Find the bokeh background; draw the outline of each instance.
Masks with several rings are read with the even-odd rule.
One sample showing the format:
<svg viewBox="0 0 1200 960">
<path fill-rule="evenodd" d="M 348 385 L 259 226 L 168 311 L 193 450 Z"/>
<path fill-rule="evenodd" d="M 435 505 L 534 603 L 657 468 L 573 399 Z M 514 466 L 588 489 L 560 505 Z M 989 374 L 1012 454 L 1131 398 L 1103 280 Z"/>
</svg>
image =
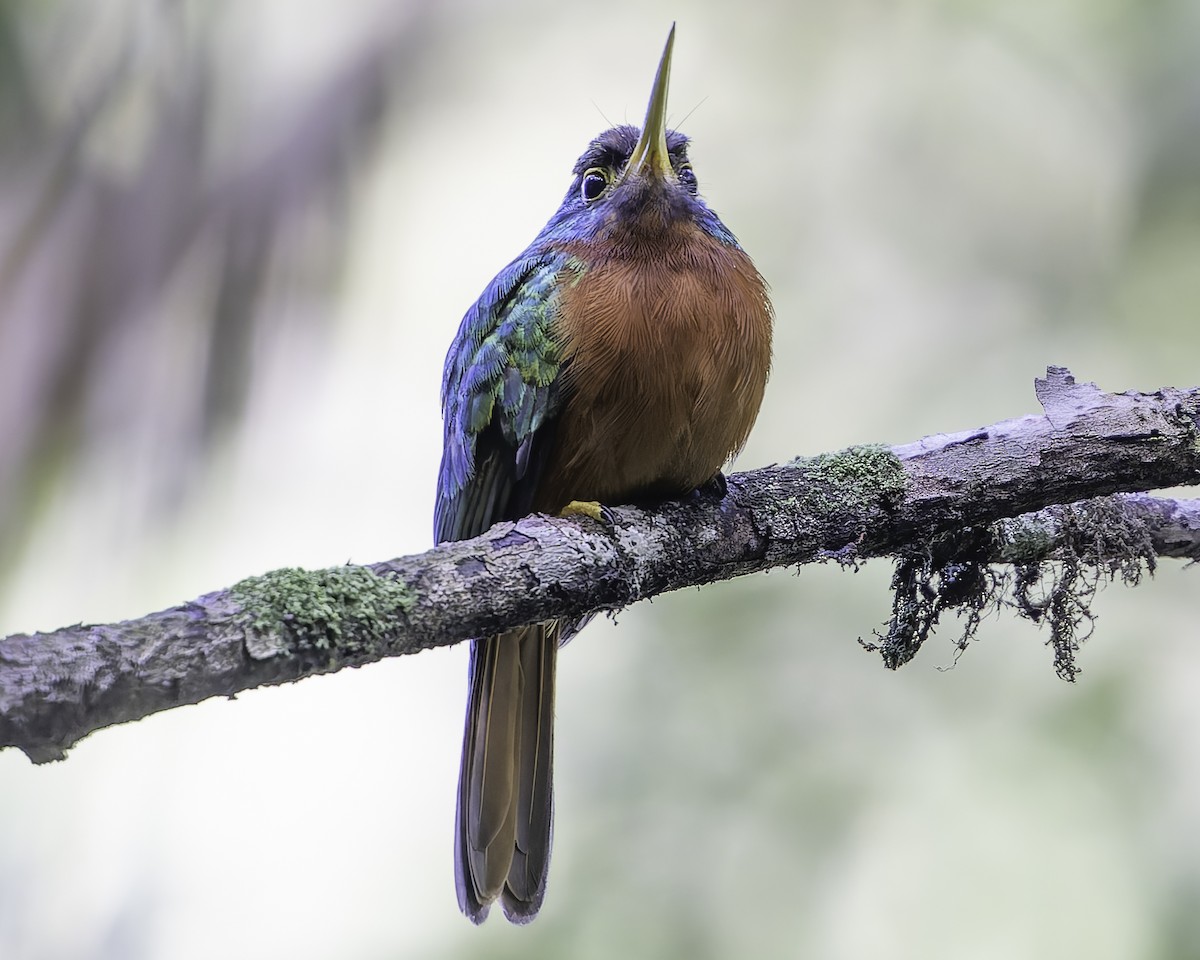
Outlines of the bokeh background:
<svg viewBox="0 0 1200 960">
<path fill-rule="evenodd" d="M 679 20 L 671 115 L 691 135 L 701 187 L 771 282 L 779 316 L 774 374 L 743 467 L 868 441 L 902 442 L 1034 411 L 1032 380 L 1055 362 L 1112 390 L 1195 384 L 1200 342 L 1200 6 L 1190 0 L 787 2 L 384 2 L 6 0 L 0 7 L 0 634 L 133 617 L 275 567 L 375 560 L 426 549 L 440 442 L 438 391 L 443 353 L 466 306 L 556 208 L 576 154 L 607 122 L 638 121 L 668 24 Z M 17 752 L 0 753 L 0 956 L 9 960 L 420 957 L 1190 958 L 1200 955 L 1200 685 L 1195 572 L 1169 563 L 1144 587 L 1104 591 L 1077 685 L 1058 682 L 1037 628 L 1000 616 L 955 664 L 952 622 L 909 668 L 889 674 L 855 643 L 888 617 L 887 563 L 858 571 L 806 567 L 665 597 L 592 625 L 561 658 L 556 855 L 546 907 L 533 927 L 469 926 L 454 907 L 450 840 L 467 660 L 461 646 L 175 711 L 92 736 L 60 763 L 36 768 Z"/>
</svg>

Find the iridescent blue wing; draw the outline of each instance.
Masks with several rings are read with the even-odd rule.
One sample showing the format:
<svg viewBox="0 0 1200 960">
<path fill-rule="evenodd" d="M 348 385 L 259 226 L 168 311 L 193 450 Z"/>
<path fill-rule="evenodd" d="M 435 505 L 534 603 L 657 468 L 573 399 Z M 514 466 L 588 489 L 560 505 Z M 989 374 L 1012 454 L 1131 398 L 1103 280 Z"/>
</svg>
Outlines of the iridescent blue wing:
<svg viewBox="0 0 1200 960">
<path fill-rule="evenodd" d="M 530 513 L 539 475 L 553 440 L 555 416 L 562 399 L 560 346 L 554 338 L 558 287 L 566 259 L 542 254 L 523 256 L 507 266 L 465 316 L 447 357 L 443 385 L 444 449 L 437 487 L 434 534 L 437 542 L 474 537 L 498 521 Z M 538 911 L 544 893 L 551 838 L 552 711 L 557 624 L 539 624 L 471 641 L 469 688 L 456 820 L 455 873 L 460 908 L 477 924 L 486 917 L 489 904 L 499 897 L 509 917 L 526 920 Z"/>
<path fill-rule="evenodd" d="M 435 514 L 435 542 L 465 539 L 481 534 L 495 522 L 529 514 L 539 473 L 552 441 L 554 418 L 562 399 L 560 344 L 556 342 L 554 326 L 561 273 L 572 266 L 565 256 L 541 253 L 519 257 L 496 277 L 464 317 L 446 360 L 443 383 L 444 451 L 438 478 Z"/>
</svg>

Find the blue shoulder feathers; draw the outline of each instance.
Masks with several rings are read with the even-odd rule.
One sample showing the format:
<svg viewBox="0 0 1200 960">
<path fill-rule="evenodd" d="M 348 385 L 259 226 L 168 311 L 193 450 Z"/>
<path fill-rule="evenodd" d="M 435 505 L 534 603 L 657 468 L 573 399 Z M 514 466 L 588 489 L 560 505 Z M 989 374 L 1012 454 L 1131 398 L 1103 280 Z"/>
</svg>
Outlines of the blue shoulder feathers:
<svg viewBox="0 0 1200 960">
<path fill-rule="evenodd" d="M 544 251 L 525 254 L 504 268 L 465 315 L 446 359 L 443 382 L 444 452 L 438 479 L 434 537 L 437 542 L 475 537 L 497 521 L 528 514 L 537 471 L 549 440 L 550 426 L 560 402 L 561 343 L 556 338 L 557 293 L 562 271 L 578 267 L 570 257 Z"/>
</svg>

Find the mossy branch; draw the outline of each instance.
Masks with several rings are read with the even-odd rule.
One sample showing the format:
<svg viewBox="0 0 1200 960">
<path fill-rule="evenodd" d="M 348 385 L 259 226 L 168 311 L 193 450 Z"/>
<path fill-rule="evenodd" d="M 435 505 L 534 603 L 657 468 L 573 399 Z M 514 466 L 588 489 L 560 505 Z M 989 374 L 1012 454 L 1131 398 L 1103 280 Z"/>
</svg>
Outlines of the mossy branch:
<svg viewBox="0 0 1200 960">
<path fill-rule="evenodd" d="M 910 660 L 947 608 L 965 612 L 964 645 L 988 607 L 1005 603 L 1031 619 L 1049 621 L 1059 674 L 1073 679 L 1079 627 L 1091 624 L 1087 588 L 1103 575 L 1133 582 L 1161 556 L 1200 558 L 1200 502 L 1137 497 L 1091 498 L 1200 482 L 1200 389 L 1107 395 L 1091 384 L 1077 384 L 1065 369 L 1053 368 L 1035 385 L 1044 413 L 898 447 L 864 446 L 731 476 L 723 496 L 713 488 L 651 508 L 615 507 L 609 523 L 536 516 L 497 525 L 482 536 L 393 561 L 320 571 L 280 570 L 134 621 L 100 626 L 79 626 L 0 640 L 0 746 L 17 746 L 38 762 L 56 759 L 89 732 L 168 708 L 405 654 L 551 617 L 578 618 L 674 590 L 772 568 L 832 560 L 848 565 L 888 554 L 898 559 L 892 624 L 876 645 L 890 667 Z"/>
</svg>

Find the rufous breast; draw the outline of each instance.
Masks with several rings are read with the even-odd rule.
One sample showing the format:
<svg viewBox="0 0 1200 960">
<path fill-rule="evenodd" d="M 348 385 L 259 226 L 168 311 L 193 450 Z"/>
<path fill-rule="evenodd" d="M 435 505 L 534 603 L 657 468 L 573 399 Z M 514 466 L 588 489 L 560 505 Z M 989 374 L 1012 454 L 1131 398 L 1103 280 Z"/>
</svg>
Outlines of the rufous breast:
<svg viewBox="0 0 1200 960">
<path fill-rule="evenodd" d="M 764 281 L 742 249 L 706 234 L 695 223 L 680 221 L 650 243 L 611 245 L 576 243 L 569 251 L 585 266 L 560 292 L 558 331 L 564 351 L 566 397 L 538 508 L 552 512 L 571 499 L 617 503 L 633 499 L 681 495 L 708 481 L 744 443 L 758 413 L 770 367 L 772 315 Z"/>
</svg>

